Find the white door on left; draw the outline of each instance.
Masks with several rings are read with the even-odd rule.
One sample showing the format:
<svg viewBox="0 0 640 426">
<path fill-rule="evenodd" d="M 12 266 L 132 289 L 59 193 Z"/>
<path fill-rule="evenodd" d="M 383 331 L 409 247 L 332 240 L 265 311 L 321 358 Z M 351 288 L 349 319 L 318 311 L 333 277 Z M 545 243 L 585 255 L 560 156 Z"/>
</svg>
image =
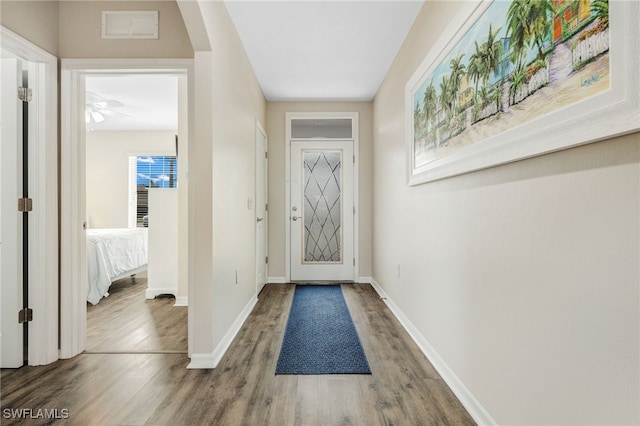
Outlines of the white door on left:
<svg viewBox="0 0 640 426">
<path fill-rule="evenodd" d="M 1 323 L 0 368 L 16 368 L 23 365 L 23 327 L 18 321 L 18 314 L 23 305 L 23 281 L 22 214 L 18 210 L 18 200 L 22 195 L 22 103 L 17 96 L 17 88 L 22 85 L 22 61 L 2 51 L 0 74 L 1 88 L 1 106 L 0 125 L 1 129 L 0 170 L 0 290 L 1 297 L 0 308 Z"/>
</svg>

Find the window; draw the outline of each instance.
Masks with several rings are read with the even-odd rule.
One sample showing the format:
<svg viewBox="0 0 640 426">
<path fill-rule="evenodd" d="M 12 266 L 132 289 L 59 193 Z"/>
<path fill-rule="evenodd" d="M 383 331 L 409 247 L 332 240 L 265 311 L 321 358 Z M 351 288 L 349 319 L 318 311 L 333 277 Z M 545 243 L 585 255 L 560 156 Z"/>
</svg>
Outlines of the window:
<svg viewBox="0 0 640 426">
<path fill-rule="evenodd" d="M 177 156 L 156 156 L 146 155 L 144 156 L 129 156 L 129 217 L 128 224 L 130 228 L 147 226 L 149 213 L 148 206 L 148 188 L 177 188 Z"/>
</svg>

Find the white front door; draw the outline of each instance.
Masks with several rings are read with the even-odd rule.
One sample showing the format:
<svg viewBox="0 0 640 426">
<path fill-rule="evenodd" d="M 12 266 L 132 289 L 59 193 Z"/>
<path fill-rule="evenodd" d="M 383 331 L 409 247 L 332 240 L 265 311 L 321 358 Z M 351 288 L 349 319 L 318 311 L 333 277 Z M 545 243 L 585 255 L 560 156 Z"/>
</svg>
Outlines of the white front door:
<svg viewBox="0 0 640 426">
<path fill-rule="evenodd" d="M 312 140 L 312 141 L 291 141 L 291 175 L 290 189 L 291 199 L 289 217 L 291 241 L 291 281 L 320 281 L 331 280 L 354 281 L 354 173 L 353 140 Z"/>
<path fill-rule="evenodd" d="M 256 293 L 260 292 L 267 281 L 267 179 L 267 137 L 263 129 L 258 124 L 256 127 L 256 190 L 255 197 L 256 231 Z"/>
<path fill-rule="evenodd" d="M 0 152 L 0 254 L 1 334 L 1 343 L 0 368 L 14 368 L 23 366 L 23 325 L 18 323 L 18 314 L 23 305 L 23 243 L 23 213 L 18 212 L 17 201 L 22 195 L 22 103 L 17 96 L 17 88 L 22 85 L 22 61 L 3 51 L 1 66 L 1 117 L 0 121 L 2 142 Z"/>
</svg>

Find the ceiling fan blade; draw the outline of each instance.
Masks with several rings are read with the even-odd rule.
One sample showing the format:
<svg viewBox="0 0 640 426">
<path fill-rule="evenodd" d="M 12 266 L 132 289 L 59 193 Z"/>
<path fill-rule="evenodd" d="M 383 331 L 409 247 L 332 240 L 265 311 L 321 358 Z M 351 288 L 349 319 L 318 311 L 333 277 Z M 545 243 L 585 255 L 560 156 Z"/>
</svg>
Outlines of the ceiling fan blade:
<svg viewBox="0 0 640 426">
<path fill-rule="evenodd" d="M 124 107 L 123 103 L 117 100 L 113 99 L 109 100 L 102 100 L 93 104 L 99 109 L 116 108 Z"/>
<path fill-rule="evenodd" d="M 94 122 L 95 121 L 96 123 L 100 123 L 104 121 L 105 119 L 103 115 L 99 112 L 95 111 L 90 111 L 91 116 Z"/>
<path fill-rule="evenodd" d="M 86 91 L 85 98 L 87 105 L 92 105 L 98 102 L 102 101 L 102 99 L 99 95 L 94 92 L 88 91 Z"/>
<path fill-rule="evenodd" d="M 100 110 L 100 113 L 104 115 L 104 116 L 115 117 L 122 119 L 127 119 L 131 118 L 131 116 L 127 114 L 122 112 L 105 109 L 106 110 Z"/>
</svg>

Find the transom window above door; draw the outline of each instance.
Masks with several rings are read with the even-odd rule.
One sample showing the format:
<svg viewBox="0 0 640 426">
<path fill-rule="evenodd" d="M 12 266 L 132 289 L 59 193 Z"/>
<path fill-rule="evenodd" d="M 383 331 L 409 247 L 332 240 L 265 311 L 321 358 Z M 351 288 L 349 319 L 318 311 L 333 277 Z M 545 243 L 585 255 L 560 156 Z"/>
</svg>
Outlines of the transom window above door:
<svg viewBox="0 0 640 426">
<path fill-rule="evenodd" d="M 352 118 L 295 118 L 291 120 L 291 137 L 295 139 L 320 138 L 325 139 L 350 139 L 353 137 L 352 124 Z"/>
</svg>

